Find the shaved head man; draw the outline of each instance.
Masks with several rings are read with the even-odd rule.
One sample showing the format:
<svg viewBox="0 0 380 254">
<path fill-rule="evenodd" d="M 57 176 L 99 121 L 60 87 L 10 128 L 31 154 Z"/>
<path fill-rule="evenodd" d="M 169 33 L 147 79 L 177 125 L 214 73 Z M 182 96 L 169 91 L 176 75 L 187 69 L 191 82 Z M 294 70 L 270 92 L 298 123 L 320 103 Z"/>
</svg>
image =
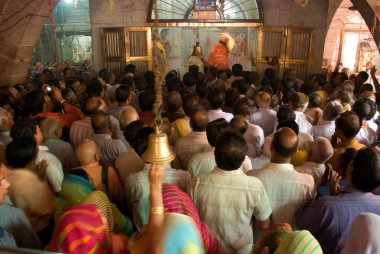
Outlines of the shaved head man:
<svg viewBox="0 0 380 254">
<path fill-rule="evenodd" d="M 128 124 L 137 120 L 139 120 L 139 116 L 137 111 L 132 107 L 128 107 L 122 111 L 119 118 L 120 124 L 121 129 L 123 130 L 128 126 L 126 125 L 130 125 Z"/>
<path fill-rule="evenodd" d="M 271 162 L 276 163 L 290 163 L 291 157 L 293 155 L 297 152 L 298 142 L 298 137 L 296 133 L 291 129 L 287 127 L 286 127 L 279 129 L 274 135 L 272 142 L 271 149 L 272 154 L 271 158 Z"/>
<path fill-rule="evenodd" d="M 111 201 L 116 203 L 120 203 L 125 201 L 125 194 L 120 180 L 113 166 L 103 166 L 99 164 L 100 160 L 100 151 L 99 147 L 95 141 L 90 139 L 86 139 L 75 148 L 75 155 L 80 163 L 80 168 L 86 171 L 90 178 L 90 180 L 94 186 L 95 190 L 100 190 L 106 193 Z M 102 174 L 109 174 L 106 178 L 109 182 L 103 182 Z"/>
<path fill-rule="evenodd" d="M 95 142 L 96 141 L 94 141 L 90 139 L 87 139 L 80 144 L 75 148 L 75 154 L 77 158 L 81 165 L 87 165 L 95 162 L 99 162 L 100 158 L 100 152 L 99 148 Z"/>
<path fill-rule="evenodd" d="M 312 176 L 314 180 L 316 186 L 320 185 L 321 182 L 326 169 L 325 164 L 334 154 L 334 150 L 329 140 L 323 137 L 318 137 L 312 144 L 309 153 L 309 157 L 308 161 L 304 163 L 300 166 L 295 168 L 298 172 L 308 174 Z"/>
<path fill-rule="evenodd" d="M 271 159 L 270 163 L 266 164 L 262 169 L 249 171 L 247 174 L 259 178 L 262 182 L 266 190 L 273 213 L 272 214 L 272 222 L 275 223 L 285 222 L 293 225 L 294 216 L 295 212 L 313 199 L 315 195 L 315 186 L 313 177 L 309 175 L 297 172 L 292 164 L 290 164 L 291 157 L 296 153 L 298 144 L 298 138 L 296 133 L 291 129 L 287 127 L 280 128 L 274 135 L 271 146 Z"/>
</svg>

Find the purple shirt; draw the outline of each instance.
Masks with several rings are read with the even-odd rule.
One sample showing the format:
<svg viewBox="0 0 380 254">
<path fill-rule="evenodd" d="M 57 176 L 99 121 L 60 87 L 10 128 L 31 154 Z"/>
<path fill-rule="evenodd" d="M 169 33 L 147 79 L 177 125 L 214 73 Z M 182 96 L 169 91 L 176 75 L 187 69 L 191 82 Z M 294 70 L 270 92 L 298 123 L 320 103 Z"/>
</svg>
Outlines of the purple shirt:
<svg viewBox="0 0 380 254">
<path fill-rule="evenodd" d="M 347 189 L 337 196 L 326 196 L 322 197 L 317 200 L 312 202 L 302 210 L 297 213 L 295 217 L 295 224 L 297 228 L 309 230 L 316 238 L 319 242 L 322 248 L 324 253 L 339 253 L 339 242 L 342 240 L 347 238 L 350 232 L 352 223 L 356 217 L 358 215 L 363 212 L 368 212 L 380 215 L 380 196 L 377 196 L 371 193 L 363 193 L 351 187 Z"/>
</svg>

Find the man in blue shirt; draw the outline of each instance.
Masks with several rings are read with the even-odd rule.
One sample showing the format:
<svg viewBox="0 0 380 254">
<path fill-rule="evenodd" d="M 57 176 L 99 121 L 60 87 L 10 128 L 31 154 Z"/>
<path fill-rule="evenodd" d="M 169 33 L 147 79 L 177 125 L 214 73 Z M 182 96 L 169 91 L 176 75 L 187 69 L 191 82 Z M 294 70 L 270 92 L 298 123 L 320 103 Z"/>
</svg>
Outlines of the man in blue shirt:
<svg viewBox="0 0 380 254">
<path fill-rule="evenodd" d="M 347 181 L 347 187 L 338 196 L 328 196 L 322 197 L 312 202 L 304 209 L 298 212 L 295 217 L 297 228 L 309 230 L 317 239 L 322 247 L 324 253 L 339 253 L 341 241 L 347 238 L 353 221 L 361 212 L 368 212 L 380 215 L 380 197 L 370 193 L 380 185 L 380 156 L 378 152 L 370 148 L 366 148 L 359 151 L 352 164 L 353 168 L 348 170 Z"/>
</svg>

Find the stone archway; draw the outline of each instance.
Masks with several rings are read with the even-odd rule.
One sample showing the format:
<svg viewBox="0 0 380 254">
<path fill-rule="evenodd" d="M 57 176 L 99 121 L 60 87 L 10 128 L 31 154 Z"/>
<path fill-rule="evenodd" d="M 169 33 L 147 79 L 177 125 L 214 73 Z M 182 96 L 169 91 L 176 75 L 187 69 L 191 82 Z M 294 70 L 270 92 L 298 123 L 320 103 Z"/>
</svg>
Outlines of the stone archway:
<svg viewBox="0 0 380 254">
<path fill-rule="evenodd" d="M 369 34 L 369 30 L 374 26 L 373 22 L 377 3 L 376 0 L 355 0 L 333 0 L 329 2 L 328 24 L 325 31 L 327 31 L 325 40 L 324 55 L 323 57 L 325 62 L 324 64 L 335 64 L 335 60 L 340 60 L 341 47 L 340 49 L 342 36 L 341 32 L 349 30 L 353 27 L 347 24 L 351 22 L 351 16 L 359 16 L 362 21 L 360 25 Z M 375 41 L 376 45 L 379 45 L 380 41 L 379 32 L 379 19 L 380 13 L 377 13 L 377 26 L 375 29 L 373 36 L 368 35 Z M 352 11 L 356 9 L 358 11 Z"/>
<path fill-rule="evenodd" d="M 40 35 L 41 30 L 49 17 L 49 1 L 43 0 L 5 0 L 0 5 L 0 85 L 22 83 L 26 81 L 29 66 L 31 62 L 31 58 L 36 44 Z M 51 0 L 51 8 L 54 8 L 58 1 L 59 0 Z"/>
</svg>

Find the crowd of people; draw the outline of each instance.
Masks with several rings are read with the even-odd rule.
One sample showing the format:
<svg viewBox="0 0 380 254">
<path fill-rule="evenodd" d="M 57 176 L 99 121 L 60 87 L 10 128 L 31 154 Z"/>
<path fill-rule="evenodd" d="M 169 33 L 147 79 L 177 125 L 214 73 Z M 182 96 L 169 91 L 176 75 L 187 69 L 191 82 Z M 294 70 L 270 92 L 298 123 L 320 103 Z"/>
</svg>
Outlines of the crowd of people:
<svg viewBox="0 0 380 254">
<path fill-rule="evenodd" d="M 112 70 L 104 69 L 97 73 L 77 72 L 70 66 L 53 70 L 39 68 L 31 83 L 0 87 L 0 247 L 33 249 L 72 253 L 280 253 L 379 253 L 380 243 L 376 229 L 380 222 L 380 158 L 378 145 L 380 97 L 380 86 L 375 76 L 376 68 L 349 77 L 343 72 L 317 74 L 305 81 L 298 79 L 295 71 L 288 69 L 280 81 L 273 69 L 267 68 L 261 81 L 257 72 L 245 71 L 239 63 L 224 71 L 208 65 L 203 71 L 193 64 L 181 79 L 175 71 L 169 71 L 163 79 L 151 71 L 137 73 L 134 64 L 127 64 L 123 76 L 117 78 Z M 161 87 L 164 104 L 161 129 L 166 133 L 176 158 L 171 162 L 160 164 L 150 164 L 142 158 L 148 147 L 150 135 L 155 132 L 156 121 L 154 111 L 157 87 Z M 374 84 L 366 84 L 370 74 Z"/>
</svg>

